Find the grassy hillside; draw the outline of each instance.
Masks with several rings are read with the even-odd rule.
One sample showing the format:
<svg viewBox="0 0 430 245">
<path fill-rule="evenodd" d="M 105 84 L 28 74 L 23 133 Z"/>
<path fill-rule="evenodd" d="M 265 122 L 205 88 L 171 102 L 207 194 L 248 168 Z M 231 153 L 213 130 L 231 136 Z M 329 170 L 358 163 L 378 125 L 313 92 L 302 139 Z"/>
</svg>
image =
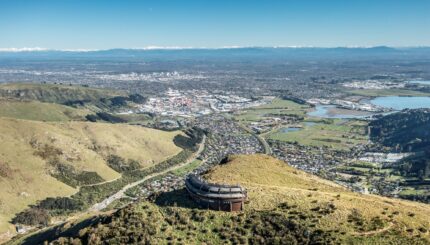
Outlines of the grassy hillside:
<svg viewBox="0 0 430 245">
<path fill-rule="evenodd" d="M 44 102 L 58 103 L 62 104 L 71 101 L 86 101 L 84 100 L 93 101 L 97 101 L 102 98 L 106 98 L 120 95 L 124 95 L 121 92 L 99 89 L 84 87 L 75 85 L 73 86 L 66 85 L 46 84 L 13 83 L 9 84 L 0 84 L 0 97 L 13 98 L 32 100 L 36 100 Z"/>
<path fill-rule="evenodd" d="M 77 191 L 74 187 L 85 184 L 92 184 L 94 180 L 109 181 L 117 178 L 121 175 L 108 166 L 106 160 L 113 156 L 117 156 L 129 160 L 135 160 L 143 167 L 148 167 L 178 153 L 182 149 L 173 144 L 173 139 L 179 132 L 166 132 L 135 126 L 114 124 L 79 122 L 43 122 L 0 118 L 0 233 L 13 229 L 8 223 L 17 212 L 21 211 L 31 204 L 50 196 L 69 196 Z"/>
<path fill-rule="evenodd" d="M 88 110 L 82 109 L 77 109 L 70 107 L 62 105 L 50 103 L 44 103 L 36 101 L 20 101 L 8 99 L 0 99 L 0 117 L 6 117 L 11 118 L 31 120 L 42 121 L 58 121 L 81 120 L 85 120 L 85 115 L 92 113 Z"/>
<path fill-rule="evenodd" d="M 372 121 L 369 125 L 371 127 L 370 136 L 372 140 L 384 146 L 394 148 L 399 151 L 417 151 L 430 146 L 430 109 L 426 109 L 417 109 L 405 110 L 380 117 L 376 120 Z"/>
<path fill-rule="evenodd" d="M 346 189 L 333 183 L 290 167 L 284 163 L 265 155 L 234 156 L 228 163 L 216 167 L 205 176 L 210 182 L 238 183 L 247 188 L 249 197 L 243 212 L 229 213 L 198 209 L 188 197 L 186 191 L 180 190 L 162 194 L 150 202 L 144 201 L 119 210 L 111 214 L 106 214 L 78 221 L 73 221 L 28 237 L 23 237 L 12 242 L 31 244 L 54 240 L 54 244 L 105 243 L 103 244 L 122 243 L 181 244 L 285 244 L 357 244 L 429 244 L 430 206 L 423 204 L 376 196 L 353 193 Z"/>
<path fill-rule="evenodd" d="M 319 219 L 317 227 L 330 230 L 340 229 L 348 234 L 364 233 L 361 228 L 365 230 L 370 227 L 361 227 L 347 222 L 354 209 L 361 214 L 365 224 L 376 217 L 380 217 L 385 223 L 384 227 L 391 227 L 390 231 L 401 236 L 421 235 L 429 239 L 428 232 L 421 234 L 418 230 L 422 227 L 430 227 L 430 205 L 387 198 L 374 195 L 365 195 L 352 192 L 331 182 L 295 169 L 275 159 L 265 156 L 240 156 L 232 159 L 229 164 L 217 167 L 206 176 L 211 181 L 225 183 L 240 183 L 247 188 L 250 201 L 246 208 L 251 209 L 263 210 L 272 209 L 283 202 L 298 206 L 300 211 L 308 214 L 312 213 L 312 209 L 325 204 L 332 204 L 337 208 L 334 212 Z M 411 228 L 412 232 L 404 232 Z"/>
</svg>

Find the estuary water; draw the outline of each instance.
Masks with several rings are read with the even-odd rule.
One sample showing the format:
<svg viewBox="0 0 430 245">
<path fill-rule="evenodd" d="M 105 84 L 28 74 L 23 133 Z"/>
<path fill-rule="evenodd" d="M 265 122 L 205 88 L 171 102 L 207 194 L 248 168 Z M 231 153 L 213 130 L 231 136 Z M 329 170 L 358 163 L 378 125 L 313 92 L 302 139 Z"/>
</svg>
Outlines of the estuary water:
<svg viewBox="0 0 430 245">
<path fill-rule="evenodd" d="M 280 131 L 283 133 L 293 132 L 301 130 L 303 128 L 293 127 L 285 127 L 284 129 L 283 127 Z"/>
<path fill-rule="evenodd" d="M 385 97 L 377 97 L 371 100 L 365 102 L 379 106 L 392 109 L 398 111 L 405 109 L 430 108 L 430 97 L 418 96 L 404 97 L 406 96 L 387 96 Z M 327 118 L 349 119 L 356 118 L 364 118 L 380 113 L 366 113 L 350 110 L 336 110 L 336 105 L 315 105 L 315 110 L 307 113 L 308 116 Z"/>
<path fill-rule="evenodd" d="M 336 105 L 316 105 L 314 109 L 316 110 L 307 113 L 308 116 L 326 118 L 342 119 L 359 118 L 364 118 L 369 116 L 372 114 L 358 111 L 348 110 L 336 110 Z"/>
<path fill-rule="evenodd" d="M 430 86 L 430 80 L 414 80 L 406 82 L 409 83 L 413 83 L 417 84 L 428 85 Z"/>
<path fill-rule="evenodd" d="M 284 127 L 279 130 L 279 131 L 283 133 L 284 133 L 294 132 L 299 131 L 304 129 L 301 127 Z M 304 126 L 308 127 L 312 127 L 320 123 L 312 122 L 304 122 Z"/>
<path fill-rule="evenodd" d="M 369 101 L 373 104 L 375 105 L 393 109 L 396 110 L 410 109 L 425 108 L 430 108 L 430 97 L 412 96 L 414 97 L 393 96 L 389 96 L 385 97 L 377 97 Z"/>
</svg>

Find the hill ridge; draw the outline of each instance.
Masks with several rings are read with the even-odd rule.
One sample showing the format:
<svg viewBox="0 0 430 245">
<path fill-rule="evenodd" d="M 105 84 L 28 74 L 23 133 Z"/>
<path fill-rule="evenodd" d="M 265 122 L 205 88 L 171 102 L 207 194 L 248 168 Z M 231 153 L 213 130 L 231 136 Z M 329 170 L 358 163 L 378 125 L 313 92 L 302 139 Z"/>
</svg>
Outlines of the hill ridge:
<svg viewBox="0 0 430 245">
<path fill-rule="evenodd" d="M 243 212 L 220 212 L 197 208 L 196 204 L 188 198 L 186 190 L 178 190 L 160 194 L 153 202 L 141 201 L 118 210 L 87 219 L 74 221 L 41 233 L 15 240 L 12 244 L 22 242 L 26 243 L 48 241 L 58 244 L 68 244 L 73 242 L 86 241 L 99 242 L 103 244 L 114 243 L 137 243 L 141 242 L 158 243 L 209 243 L 213 244 L 226 243 L 274 244 L 286 241 L 302 244 L 388 244 L 392 243 L 415 244 L 427 244 L 430 240 L 428 228 L 430 224 L 430 206 L 426 204 L 352 192 L 345 188 L 336 184 L 293 168 L 281 161 L 266 155 L 237 155 L 229 158 L 228 162 L 215 167 L 203 176 L 209 181 L 228 184 L 237 183 L 247 188 L 249 198 Z M 268 182 L 274 182 L 272 186 L 267 186 Z"/>
</svg>

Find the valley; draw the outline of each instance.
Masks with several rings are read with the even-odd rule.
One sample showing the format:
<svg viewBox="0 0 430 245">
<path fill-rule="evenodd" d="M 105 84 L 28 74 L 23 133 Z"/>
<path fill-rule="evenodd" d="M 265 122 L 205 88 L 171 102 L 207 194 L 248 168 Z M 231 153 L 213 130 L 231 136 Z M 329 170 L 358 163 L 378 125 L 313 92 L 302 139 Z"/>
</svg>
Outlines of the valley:
<svg viewBox="0 0 430 245">
<path fill-rule="evenodd" d="M 363 243 L 410 242 L 417 244 L 428 243 L 429 209 L 428 205 L 351 192 L 343 187 L 295 169 L 276 159 L 262 155 L 238 155 L 231 158 L 228 163 L 216 167 L 204 176 L 209 180 L 224 183 L 239 183 L 247 188 L 249 196 L 245 211 L 238 213 L 229 213 L 196 209 L 195 204 L 188 199 L 183 189 L 164 193 L 156 197 L 154 202 L 143 201 L 126 207 L 112 213 L 110 212 L 86 219 L 76 220 L 46 230 L 33 236 L 22 238 L 15 243 L 32 244 L 47 240 L 56 244 L 67 244 L 82 241 L 118 243 L 144 242 L 157 243 L 165 241 L 176 243 L 198 243 L 202 242 L 219 243 L 228 242 L 235 243 L 271 243 L 286 239 L 300 243 L 347 243 L 358 244 Z"/>
<path fill-rule="evenodd" d="M 106 65 L 103 61 L 89 60 L 94 70 L 81 69 L 81 73 L 67 71 L 67 67 L 79 66 L 73 62 L 55 68 L 58 72 L 49 76 L 49 82 L 0 83 L 0 192 L 5 194 L 0 197 L 0 240 L 13 244 L 31 244 L 49 241 L 55 244 L 112 242 L 116 243 L 161 242 L 186 244 L 196 242 L 254 244 L 275 243 L 287 238 L 298 243 L 352 244 L 412 241 L 417 244 L 425 244 L 429 241 L 428 204 L 429 192 L 427 128 L 429 123 L 427 109 L 402 109 L 374 102 L 382 98 L 392 102 L 401 97 L 405 108 L 415 108 L 417 98 L 428 98 L 430 94 L 425 84 L 406 82 L 411 79 L 386 64 L 357 62 L 366 67 L 367 75 L 344 66 L 334 73 L 330 69 L 337 66 L 321 60 L 312 65 L 299 60 L 290 66 L 283 64 L 281 56 L 266 63 L 258 63 L 238 54 L 248 65 L 232 62 L 230 67 L 215 58 L 201 65 L 180 57 L 175 62 L 179 71 L 153 72 L 160 61 L 150 60 L 141 67 L 138 56 L 128 61 L 129 69 L 145 69 L 129 76 L 109 70 L 109 75 L 101 76 L 108 69 L 124 69 L 125 64 Z M 210 182 L 243 185 L 249 193 L 244 212 L 224 213 L 200 209 L 189 197 L 184 188 L 184 178 L 190 174 L 201 176 Z M 37 77 L 29 70 L 37 68 L 30 65 L 14 77 Z M 316 76 L 300 71 L 313 66 Z M 377 75 L 376 67 L 393 75 Z M 40 61 L 39 66 L 48 66 L 51 61 Z M 10 79 L 0 72 L 0 82 Z M 269 68 L 271 64 L 280 65 L 282 69 Z M 80 78 L 68 80 L 72 73 Z M 21 66 L 11 61 L 8 66 Z M 426 70 L 422 69 L 421 76 L 426 76 Z"/>
<path fill-rule="evenodd" d="M 172 1 L 98 0 L 0 0 L 0 244 L 9 245 L 159 245 L 430 245 L 430 31 L 430 0 L 350 0 L 346 1 L 300 0 L 265 1 L 261 0 Z"/>
</svg>

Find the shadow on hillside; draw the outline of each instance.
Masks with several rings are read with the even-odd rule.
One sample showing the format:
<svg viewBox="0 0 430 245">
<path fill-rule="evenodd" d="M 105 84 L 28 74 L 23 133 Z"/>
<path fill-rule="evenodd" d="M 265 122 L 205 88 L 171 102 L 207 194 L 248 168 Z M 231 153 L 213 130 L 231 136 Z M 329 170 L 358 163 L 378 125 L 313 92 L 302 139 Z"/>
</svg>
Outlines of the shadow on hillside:
<svg viewBox="0 0 430 245">
<path fill-rule="evenodd" d="M 86 227 L 96 224 L 101 221 L 102 215 L 93 217 L 71 225 L 72 226 L 65 228 L 65 224 L 61 224 L 48 229 L 43 232 L 36 233 L 24 239 L 21 244 L 27 245 L 38 244 L 44 244 L 44 242 L 50 242 L 63 236 L 66 237 L 77 237 L 80 230 Z"/>
<path fill-rule="evenodd" d="M 199 208 L 199 207 L 190 197 L 185 188 L 181 189 L 180 189 L 168 192 L 162 193 L 156 197 L 155 196 L 154 202 L 158 205 L 164 207 L 179 207 L 192 209 L 195 208 Z"/>
</svg>

